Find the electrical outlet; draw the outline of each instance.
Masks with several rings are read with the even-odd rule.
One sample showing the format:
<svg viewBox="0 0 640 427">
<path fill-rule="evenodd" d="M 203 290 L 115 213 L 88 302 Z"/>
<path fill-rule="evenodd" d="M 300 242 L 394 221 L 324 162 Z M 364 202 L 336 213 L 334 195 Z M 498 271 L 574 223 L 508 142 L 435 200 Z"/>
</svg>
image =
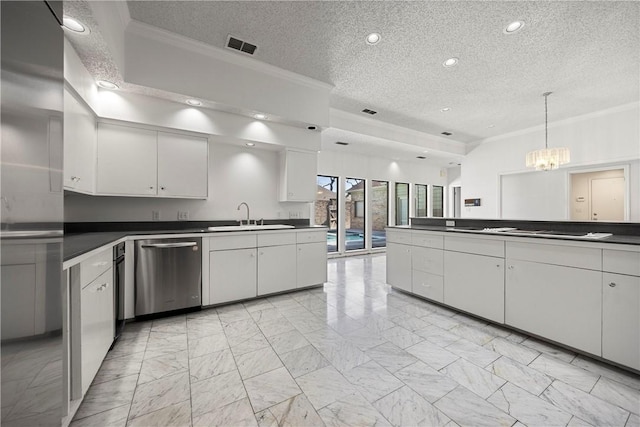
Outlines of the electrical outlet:
<svg viewBox="0 0 640 427">
<path fill-rule="evenodd" d="M 289 214 L 289 218 L 291 219 L 295 219 L 299 218 L 299 212 L 294 211 L 290 211 Z"/>
<path fill-rule="evenodd" d="M 451 220 L 447 220 L 445 224 L 446 224 L 447 227 L 454 227 L 455 225 L 455 221 Z"/>
<path fill-rule="evenodd" d="M 155 221 L 159 221 L 160 219 L 160 212 L 158 211 L 152 211 L 152 220 Z"/>
<path fill-rule="evenodd" d="M 178 211 L 178 220 L 183 220 L 185 221 L 189 219 L 189 212 L 187 211 Z"/>
</svg>

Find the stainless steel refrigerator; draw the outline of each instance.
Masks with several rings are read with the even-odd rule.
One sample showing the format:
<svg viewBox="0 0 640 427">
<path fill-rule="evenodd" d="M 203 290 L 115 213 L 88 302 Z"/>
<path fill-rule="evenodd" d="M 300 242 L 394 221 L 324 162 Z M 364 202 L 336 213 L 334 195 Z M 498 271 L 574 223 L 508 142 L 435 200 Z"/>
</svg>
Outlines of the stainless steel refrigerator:
<svg viewBox="0 0 640 427">
<path fill-rule="evenodd" d="M 63 304 L 62 255 L 63 205 L 62 173 L 63 145 L 63 61 L 62 2 L 26 1 L 1 1 L 1 112 L 0 187 L 1 229 L 0 239 L 1 357 L 1 426 L 59 426 L 66 406 L 63 376 Z"/>
</svg>

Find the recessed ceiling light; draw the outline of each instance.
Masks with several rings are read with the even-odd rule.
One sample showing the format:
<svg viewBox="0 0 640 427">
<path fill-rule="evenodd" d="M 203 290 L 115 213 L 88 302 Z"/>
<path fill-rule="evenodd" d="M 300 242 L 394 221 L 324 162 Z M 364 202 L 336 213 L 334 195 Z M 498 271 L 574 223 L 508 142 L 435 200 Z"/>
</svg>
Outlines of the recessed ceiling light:
<svg viewBox="0 0 640 427">
<path fill-rule="evenodd" d="M 76 34 L 87 34 L 91 31 L 83 24 L 79 21 L 75 19 L 68 16 L 63 16 L 63 28 L 68 30 Z"/>
<path fill-rule="evenodd" d="M 504 28 L 503 32 L 506 34 L 512 34 L 516 32 L 517 32 L 523 28 L 525 24 L 524 21 L 514 21 L 509 24 Z"/>
<path fill-rule="evenodd" d="M 254 119 L 255 118 L 259 120 L 263 120 L 267 119 L 267 116 L 265 114 L 261 113 L 258 113 L 254 115 Z"/>
<path fill-rule="evenodd" d="M 244 144 L 249 147 L 254 147 L 255 145 L 255 143 L 247 142 L 249 143 Z"/>
<path fill-rule="evenodd" d="M 199 100 L 195 99 L 187 99 L 185 102 L 190 105 L 193 106 L 201 106 L 202 104 L 203 103 Z"/>
<path fill-rule="evenodd" d="M 426 159 L 426 157 L 424 156 L 418 156 L 415 158 L 419 159 L 423 160 L 421 159 Z"/>
<path fill-rule="evenodd" d="M 448 112 L 452 109 L 449 107 L 445 107 L 440 110 L 442 112 Z"/>
<path fill-rule="evenodd" d="M 424 150 L 423 153 L 428 153 L 429 151 L 428 150 Z"/>
<path fill-rule="evenodd" d="M 335 144 L 345 146 L 349 145 L 349 143 L 340 141 L 336 141 L 338 142 L 335 142 Z"/>
<path fill-rule="evenodd" d="M 378 33 L 370 33 L 370 34 L 366 36 L 366 43 L 370 45 L 375 45 L 379 43 L 381 39 L 381 35 Z"/>
<path fill-rule="evenodd" d="M 316 126 L 308 126 L 307 129 L 310 130 L 316 130 Z"/>
<path fill-rule="evenodd" d="M 496 125 L 492 124 L 487 127 L 489 128 L 494 128 L 495 126 Z"/>
<path fill-rule="evenodd" d="M 102 87 L 102 88 L 114 90 L 112 89 L 118 89 L 118 85 L 112 82 L 105 80 L 99 80 L 96 82 L 98 86 Z"/>
<path fill-rule="evenodd" d="M 443 132 L 441 132 L 441 134 L 447 136 L 451 136 L 452 134 L 451 132 L 445 131 Z"/>
<path fill-rule="evenodd" d="M 448 59 L 443 62 L 443 66 L 449 68 L 447 67 L 452 67 L 458 64 L 459 59 L 455 57 L 453 57 Z"/>
<path fill-rule="evenodd" d="M 378 113 L 377 112 L 373 110 L 366 108 L 362 110 L 362 112 L 370 115 L 374 115 Z"/>
</svg>

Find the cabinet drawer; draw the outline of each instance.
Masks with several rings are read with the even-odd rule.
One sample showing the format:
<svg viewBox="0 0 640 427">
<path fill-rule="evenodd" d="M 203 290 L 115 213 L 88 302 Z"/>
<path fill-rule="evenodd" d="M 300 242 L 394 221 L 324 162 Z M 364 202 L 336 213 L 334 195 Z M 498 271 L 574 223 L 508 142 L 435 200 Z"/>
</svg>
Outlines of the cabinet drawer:
<svg viewBox="0 0 640 427">
<path fill-rule="evenodd" d="M 326 231 L 302 231 L 296 233 L 297 243 L 315 243 L 326 242 Z"/>
<path fill-rule="evenodd" d="M 601 270 L 602 266 L 602 254 L 601 249 L 547 244 L 542 244 L 518 242 L 507 242 L 506 248 L 507 258 L 556 265 L 581 268 L 592 270 Z"/>
<path fill-rule="evenodd" d="M 411 236 L 413 245 L 416 246 L 441 249 L 444 247 L 444 236 L 440 235 L 436 235 L 423 232 L 417 232 L 413 231 Z"/>
<path fill-rule="evenodd" d="M 439 302 L 443 302 L 443 276 L 439 275 L 430 274 L 426 272 L 415 270 L 412 271 L 412 291 L 416 294 Z"/>
<path fill-rule="evenodd" d="M 272 233 L 258 234 L 257 241 L 258 247 L 273 246 L 296 244 L 296 232 L 285 232 L 283 233 Z"/>
<path fill-rule="evenodd" d="M 411 232 L 408 230 L 402 230 L 392 229 L 386 228 L 386 241 L 392 243 L 407 244 L 411 244 Z"/>
<path fill-rule="evenodd" d="M 247 234 L 243 233 L 236 233 L 238 234 L 211 237 L 209 241 L 209 247 L 210 251 L 221 250 L 235 249 L 252 248 L 256 248 L 256 234 L 254 233 Z"/>
<path fill-rule="evenodd" d="M 419 247 L 413 247 L 411 252 L 412 258 L 412 269 L 422 271 L 428 273 L 439 275 L 443 275 L 443 266 L 444 252 L 442 249 L 438 249 Z"/>
<path fill-rule="evenodd" d="M 602 267 L 603 271 L 624 274 L 636 276 L 640 276 L 640 252 L 623 251 L 604 249 L 603 252 L 603 265 Z"/>
<path fill-rule="evenodd" d="M 497 257 L 504 257 L 504 241 L 478 238 L 472 238 L 449 236 L 444 237 L 444 249 L 452 251 L 467 253 L 490 256 Z"/>
<path fill-rule="evenodd" d="M 112 249 L 107 249 L 89 258 L 81 263 L 80 268 L 80 283 L 83 288 L 111 267 L 113 262 Z"/>
</svg>

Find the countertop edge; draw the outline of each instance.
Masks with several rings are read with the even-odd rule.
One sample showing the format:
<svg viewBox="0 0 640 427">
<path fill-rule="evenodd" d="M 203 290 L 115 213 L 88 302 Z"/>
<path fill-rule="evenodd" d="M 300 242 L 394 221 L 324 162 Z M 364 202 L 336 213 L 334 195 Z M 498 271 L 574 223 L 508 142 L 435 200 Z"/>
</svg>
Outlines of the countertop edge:
<svg viewBox="0 0 640 427">
<path fill-rule="evenodd" d="M 640 251 L 640 236 L 622 235 L 615 235 L 599 239 L 575 238 L 559 236 L 555 237 L 536 235 L 520 235 L 505 233 L 490 233 L 479 231 L 475 232 L 471 231 L 460 231 L 449 229 L 452 227 L 438 226 L 428 226 L 420 225 L 418 226 L 389 226 L 385 228 L 390 229 L 408 231 L 427 231 L 456 234 L 457 235 L 477 236 L 508 239 L 527 239 L 542 240 L 546 243 L 553 242 L 574 243 L 603 244 L 603 246 L 622 245 L 633 248 L 638 247 L 637 250 Z"/>
<path fill-rule="evenodd" d="M 273 233 L 288 232 L 311 231 L 325 231 L 329 229 L 324 226 L 298 226 L 294 228 L 263 230 L 245 230 L 197 231 L 175 230 L 137 231 L 80 233 L 63 236 L 66 242 L 69 239 L 76 239 L 85 238 L 93 236 L 99 236 L 98 242 L 92 243 L 88 243 L 79 249 L 68 255 L 63 255 L 63 271 L 70 268 L 98 253 L 114 246 L 122 242 L 139 240 L 149 238 L 170 238 L 193 237 L 209 237 L 215 235 L 235 233 Z"/>
</svg>

